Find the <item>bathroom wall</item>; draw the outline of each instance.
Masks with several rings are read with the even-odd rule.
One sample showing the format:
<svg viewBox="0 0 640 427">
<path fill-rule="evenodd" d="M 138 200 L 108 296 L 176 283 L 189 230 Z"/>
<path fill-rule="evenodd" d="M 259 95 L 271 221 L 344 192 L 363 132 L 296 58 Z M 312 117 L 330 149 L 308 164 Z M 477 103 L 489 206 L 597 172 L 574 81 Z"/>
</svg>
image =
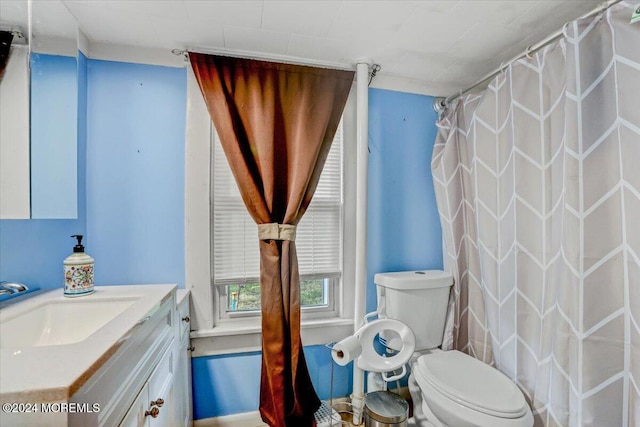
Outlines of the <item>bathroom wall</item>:
<svg viewBox="0 0 640 427">
<path fill-rule="evenodd" d="M 96 259 L 95 274 L 96 285 L 118 284 L 175 283 L 184 288 L 184 180 L 186 105 L 186 69 L 97 60 L 88 60 L 87 147 L 87 251 Z"/>
<path fill-rule="evenodd" d="M 96 258 L 96 284 L 174 282 L 184 287 L 184 150 L 186 73 L 185 69 L 83 59 L 87 66 L 86 80 L 88 88 L 84 102 L 80 94 L 79 106 L 86 105 L 86 113 L 78 130 L 80 163 L 79 174 L 79 220 L 56 220 L 0 221 L 0 276 L 54 288 L 62 284 L 57 282 L 62 260 L 71 249 L 69 234 L 82 233 L 87 235 L 87 251 Z M 436 129 L 431 97 L 373 89 L 370 93 L 368 284 L 367 309 L 376 309 L 373 276 L 376 272 L 409 269 L 440 268 L 442 264 L 440 227 L 434 200 L 429 165 Z M 260 367 L 260 352 L 193 358 L 194 416 L 198 419 L 256 410 L 258 406 Z M 321 398 L 346 396 L 351 392 L 352 368 L 334 366 L 325 346 L 311 346 L 304 349 L 313 382 Z"/>
<path fill-rule="evenodd" d="M 437 116 L 432 107 L 433 97 L 376 89 L 370 89 L 369 94 L 369 153 L 368 187 L 367 300 L 367 312 L 376 310 L 376 292 L 373 275 L 380 272 L 400 271 L 424 269 L 442 269 L 443 263 L 441 229 L 430 168 L 431 156 L 437 131 L 435 124 Z"/>
</svg>

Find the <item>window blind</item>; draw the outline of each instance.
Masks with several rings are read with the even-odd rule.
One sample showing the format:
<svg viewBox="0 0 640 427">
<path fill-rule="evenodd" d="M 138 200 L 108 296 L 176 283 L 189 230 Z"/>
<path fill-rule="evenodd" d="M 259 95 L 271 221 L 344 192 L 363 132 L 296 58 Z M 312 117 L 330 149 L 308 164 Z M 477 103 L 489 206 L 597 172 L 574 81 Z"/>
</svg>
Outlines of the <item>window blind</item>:
<svg viewBox="0 0 640 427">
<path fill-rule="evenodd" d="M 218 285 L 252 283 L 259 281 L 259 248 L 257 226 L 246 210 L 217 135 L 214 130 L 213 135 L 213 225 L 214 257 L 214 283 Z M 296 244 L 300 275 L 311 278 L 332 277 L 339 277 L 341 266 L 343 179 L 343 131 L 341 122 L 335 136 L 312 201 L 297 228 Z"/>
</svg>

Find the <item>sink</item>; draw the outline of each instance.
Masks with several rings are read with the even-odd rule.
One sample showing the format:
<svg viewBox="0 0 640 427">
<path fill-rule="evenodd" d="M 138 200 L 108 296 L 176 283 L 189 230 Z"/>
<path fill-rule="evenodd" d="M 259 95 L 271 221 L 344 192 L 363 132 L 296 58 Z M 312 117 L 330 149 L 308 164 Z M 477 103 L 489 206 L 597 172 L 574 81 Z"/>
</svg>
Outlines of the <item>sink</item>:
<svg viewBox="0 0 640 427">
<path fill-rule="evenodd" d="M 67 402 L 101 369 L 114 357 L 132 346 L 138 353 L 146 351 L 146 346 L 141 346 L 141 342 L 154 341 L 157 336 L 147 336 L 150 330 L 161 330 L 168 338 L 174 325 L 175 284 L 146 284 L 142 285 L 108 286 L 96 286 L 93 294 L 75 298 L 64 297 L 60 288 L 37 292 L 7 301 L 0 301 L 0 403 L 11 402 Z M 0 414 L 0 425 L 69 425 L 67 418 L 55 418 L 55 423 L 36 418 L 34 414 L 21 414 L 30 418 L 20 418 L 20 422 L 12 422 L 4 419 L 10 414 Z M 99 425 L 98 421 L 86 423 L 80 422 L 76 425 Z M 131 359 L 126 361 L 133 366 L 140 361 Z M 90 402 L 98 402 L 98 396 L 93 394 Z"/>
<path fill-rule="evenodd" d="M 104 299 L 95 300 L 67 299 L 50 301 L 30 307 L 28 311 L 23 312 L 5 319 L 0 324 L 0 348 L 14 348 L 56 346 L 71 344 L 83 341 L 135 303 L 138 298 Z"/>
</svg>

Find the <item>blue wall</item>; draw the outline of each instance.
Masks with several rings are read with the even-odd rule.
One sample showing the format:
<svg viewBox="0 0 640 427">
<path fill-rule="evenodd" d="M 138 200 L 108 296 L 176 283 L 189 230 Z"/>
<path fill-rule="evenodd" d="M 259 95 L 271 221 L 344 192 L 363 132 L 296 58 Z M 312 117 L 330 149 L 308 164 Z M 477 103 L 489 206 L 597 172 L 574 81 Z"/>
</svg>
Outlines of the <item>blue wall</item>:
<svg viewBox="0 0 640 427">
<path fill-rule="evenodd" d="M 261 352 L 255 352 L 232 355 L 201 357 L 192 359 L 194 420 L 238 413 L 256 411 L 259 405 L 260 374 L 261 366 Z M 345 367 L 341 367 L 334 364 L 330 355 L 330 349 L 324 346 L 309 346 L 304 348 L 305 356 L 313 384 L 320 398 L 328 400 L 331 396 L 336 397 L 342 397 L 350 394 L 352 386 L 352 363 Z M 331 387 L 331 372 L 333 364 L 333 391 Z"/>
<path fill-rule="evenodd" d="M 433 97 L 376 89 L 370 89 L 369 94 L 369 153 L 368 188 L 367 299 L 367 312 L 375 311 L 377 304 L 374 274 L 382 272 L 428 269 L 442 269 L 443 264 L 441 231 L 430 167 L 431 157 L 437 131 L 435 124 L 437 116 L 432 107 Z"/>
<path fill-rule="evenodd" d="M 144 283 L 177 283 L 184 288 L 185 267 L 184 256 L 184 180 L 186 108 L 186 69 L 94 60 L 88 62 L 88 99 L 87 112 L 88 138 L 87 161 L 87 252 L 96 259 L 95 277 L 96 285 Z"/>
</svg>

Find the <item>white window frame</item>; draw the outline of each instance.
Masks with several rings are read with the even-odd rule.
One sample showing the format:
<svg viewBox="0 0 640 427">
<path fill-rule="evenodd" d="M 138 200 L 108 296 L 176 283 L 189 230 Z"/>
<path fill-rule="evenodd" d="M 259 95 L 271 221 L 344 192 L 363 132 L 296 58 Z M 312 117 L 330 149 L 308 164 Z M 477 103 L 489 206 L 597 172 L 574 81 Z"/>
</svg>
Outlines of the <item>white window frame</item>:
<svg viewBox="0 0 640 427">
<path fill-rule="evenodd" d="M 261 316 L 236 316 L 232 319 L 223 319 L 219 317 L 220 306 L 218 293 L 213 283 L 213 272 L 211 264 L 213 249 L 211 222 L 211 181 L 212 165 L 211 134 L 214 130 L 211 120 L 191 67 L 187 65 L 187 128 L 185 142 L 185 285 L 191 293 L 191 336 L 194 347 L 193 357 L 261 350 Z M 304 345 L 317 345 L 340 340 L 353 333 L 355 266 L 355 242 L 356 158 L 355 84 L 349 96 L 343 115 L 343 154 L 344 186 L 342 260 L 342 273 L 338 283 L 334 288 L 334 306 L 330 312 L 325 311 L 319 316 L 313 314 L 313 310 L 303 310 L 301 325 L 302 340 Z"/>
<path fill-rule="evenodd" d="M 331 277 L 325 278 L 316 276 L 312 277 L 301 276 L 300 281 L 315 279 L 323 279 L 329 281 L 326 285 L 326 294 L 327 304 L 323 306 L 301 307 L 301 320 L 331 318 L 337 317 L 339 314 L 337 309 L 338 305 L 336 300 L 339 298 L 339 287 L 341 283 L 340 277 Z M 235 322 L 254 317 L 260 317 L 261 314 L 259 310 L 233 311 L 234 312 L 227 311 L 227 299 L 228 295 L 223 291 L 227 289 L 225 285 L 215 285 L 217 296 L 217 322 L 221 323 L 228 322 Z M 260 279 L 255 279 L 256 283 Z"/>
</svg>

